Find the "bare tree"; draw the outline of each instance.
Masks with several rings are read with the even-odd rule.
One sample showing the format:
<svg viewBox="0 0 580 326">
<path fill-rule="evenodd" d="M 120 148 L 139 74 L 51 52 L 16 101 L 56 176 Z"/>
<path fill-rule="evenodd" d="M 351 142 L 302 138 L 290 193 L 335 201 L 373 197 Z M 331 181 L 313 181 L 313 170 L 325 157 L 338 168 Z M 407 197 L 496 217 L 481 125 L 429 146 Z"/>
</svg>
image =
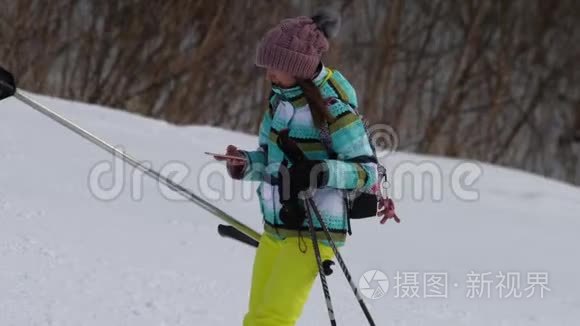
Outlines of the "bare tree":
<svg viewBox="0 0 580 326">
<path fill-rule="evenodd" d="M 363 114 L 373 123 L 388 123 L 397 129 L 405 150 L 477 159 L 520 168 L 580 184 L 580 90 L 580 3 L 573 0 L 546 1 L 542 0 L 338 0 L 330 3 L 343 14 L 343 29 L 323 61 L 344 73 L 356 87 Z M 106 1 L 67 0 L 0 0 L 0 47 L 3 63 L 20 77 L 20 85 L 32 91 L 115 107 L 180 124 L 208 124 L 254 132 L 266 107 L 268 88 L 260 70 L 254 67 L 255 46 L 262 35 L 282 18 L 311 13 L 316 7 L 330 5 L 326 0 L 287 0 L 274 2 L 265 0 L 182 0 L 155 2 L 142 0 Z"/>
</svg>

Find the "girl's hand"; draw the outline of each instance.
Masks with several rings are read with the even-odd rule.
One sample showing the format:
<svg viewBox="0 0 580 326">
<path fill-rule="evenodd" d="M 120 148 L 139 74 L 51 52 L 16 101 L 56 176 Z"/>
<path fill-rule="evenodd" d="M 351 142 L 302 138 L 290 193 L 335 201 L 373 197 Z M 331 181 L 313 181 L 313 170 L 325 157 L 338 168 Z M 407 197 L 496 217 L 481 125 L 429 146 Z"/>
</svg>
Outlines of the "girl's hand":
<svg viewBox="0 0 580 326">
<path fill-rule="evenodd" d="M 235 166 L 236 165 L 244 165 L 246 160 L 244 155 L 238 150 L 236 146 L 232 145 L 229 145 L 226 150 L 226 153 L 223 155 L 219 155 L 217 154 L 213 155 L 214 159 L 218 160 L 219 161 L 225 161 L 229 165 Z M 208 152 L 207 152 L 207 154 L 213 154 Z"/>
<path fill-rule="evenodd" d="M 233 157 L 239 157 L 240 159 L 225 158 L 217 156 L 214 156 L 215 160 L 224 161 L 225 159 L 228 172 L 231 177 L 235 179 L 242 179 L 244 170 L 245 170 L 246 164 L 245 156 L 238 150 L 236 146 L 232 145 L 228 145 L 226 149 L 226 155 Z"/>
</svg>

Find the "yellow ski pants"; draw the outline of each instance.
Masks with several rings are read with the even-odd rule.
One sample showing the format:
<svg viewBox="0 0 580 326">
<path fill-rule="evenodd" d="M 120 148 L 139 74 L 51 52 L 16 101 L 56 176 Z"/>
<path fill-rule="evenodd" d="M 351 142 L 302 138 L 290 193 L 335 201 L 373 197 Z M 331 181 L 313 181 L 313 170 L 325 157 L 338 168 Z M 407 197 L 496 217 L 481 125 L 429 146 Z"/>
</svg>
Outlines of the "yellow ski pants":
<svg viewBox="0 0 580 326">
<path fill-rule="evenodd" d="M 307 232 L 303 238 L 289 237 L 283 240 L 278 239 L 268 233 L 264 233 L 260 240 L 260 244 L 255 257 L 249 306 L 249 310 L 245 316 L 243 326 L 294 326 L 301 314 L 313 284 L 318 274 L 318 267 L 312 244 L 312 240 L 308 238 Z M 322 261 L 334 258 L 332 248 L 319 242 L 319 245 Z M 306 247 L 306 253 L 302 252 Z"/>
</svg>

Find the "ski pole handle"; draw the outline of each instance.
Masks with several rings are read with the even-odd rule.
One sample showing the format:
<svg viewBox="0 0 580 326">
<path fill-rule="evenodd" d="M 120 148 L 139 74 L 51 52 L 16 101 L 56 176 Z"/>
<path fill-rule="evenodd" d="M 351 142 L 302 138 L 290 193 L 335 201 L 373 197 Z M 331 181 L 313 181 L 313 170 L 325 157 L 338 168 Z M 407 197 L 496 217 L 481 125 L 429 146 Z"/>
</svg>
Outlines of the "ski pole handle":
<svg viewBox="0 0 580 326">
<path fill-rule="evenodd" d="M 10 97 L 14 95 L 16 91 L 16 83 L 14 78 L 12 74 L 6 70 L 1 67 L 0 68 L 0 100 Z"/>
</svg>

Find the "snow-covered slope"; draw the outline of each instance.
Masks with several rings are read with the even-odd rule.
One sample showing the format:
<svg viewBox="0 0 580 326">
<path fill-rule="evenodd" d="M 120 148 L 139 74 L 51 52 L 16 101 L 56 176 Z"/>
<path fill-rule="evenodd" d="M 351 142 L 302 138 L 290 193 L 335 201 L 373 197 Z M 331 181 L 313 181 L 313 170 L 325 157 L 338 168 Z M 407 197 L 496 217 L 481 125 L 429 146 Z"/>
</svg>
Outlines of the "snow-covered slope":
<svg viewBox="0 0 580 326">
<path fill-rule="evenodd" d="M 0 325 L 240 325 L 247 303 L 254 249 L 216 236 L 217 220 L 201 209 L 187 202 L 168 199 L 153 181 L 144 178 L 142 186 L 130 184 L 136 180 L 130 168 L 125 168 L 124 185 L 116 199 L 103 201 L 93 194 L 89 185 L 91 172 L 112 160 L 110 155 L 12 98 L 0 103 Z M 480 164 L 483 173 L 473 186 L 479 193 L 478 201 L 462 201 L 450 191 L 451 172 L 460 162 L 448 159 L 398 153 L 386 157 L 384 163 L 393 171 L 406 162 L 432 162 L 441 169 L 444 183 L 442 200 L 413 200 L 411 183 L 394 184 L 400 191 L 397 210 L 404 222 L 380 226 L 376 220 L 353 222 L 353 234 L 343 252 L 354 278 L 358 280 L 367 271 L 380 270 L 389 277 L 391 286 L 383 298 L 367 301 L 379 325 L 577 325 L 580 318 L 580 280 L 578 276 L 580 239 L 580 189 L 540 177 L 503 168 Z M 204 155 L 203 151 L 222 151 L 229 142 L 244 148 L 255 148 L 255 136 L 206 127 L 179 127 L 121 112 L 89 105 L 35 96 L 39 100 L 113 144 L 120 145 L 137 158 L 150 161 L 156 169 L 189 168 L 189 175 L 182 183 L 207 197 L 211 193 L 198 181 L 208 179 L 215 188 L 222 184 L 218 176 L 208 172 L 224 170 Z M 329 282 L 339 325 L 364 325 L 365 321 L 340 271 L 336 268 Z M 242 199 L 240 183 L 236 183 L 233 197 L 213 200 L 214 204 L 257 229 L 262 225 L 255 196 L 248 200 Z M 328 325 L 320 286 L 317 282 L 299 325 Z M 422 279 L 433 272 L 447 274 L 447 298 L 428 298 Z M 499 298 L 500 272 L 521 276 L 522 298 Z M 527 298 L 528 274 L 547 273 L 549 292 Z M 483 272 L 490 272 L 490 298 L 473 298 L 472 280 Z M 416 298 L 401 298 L 416 276 L 419 284 Z M 109 173 L 102 177 L 103 188 L 110 187 L 113 176 Z M 397 272 L 404 273 L 407 279 L 396 280 Z M 424 189 L 429 193 L 431 186 L 427 182 Z"/>
</svg>

